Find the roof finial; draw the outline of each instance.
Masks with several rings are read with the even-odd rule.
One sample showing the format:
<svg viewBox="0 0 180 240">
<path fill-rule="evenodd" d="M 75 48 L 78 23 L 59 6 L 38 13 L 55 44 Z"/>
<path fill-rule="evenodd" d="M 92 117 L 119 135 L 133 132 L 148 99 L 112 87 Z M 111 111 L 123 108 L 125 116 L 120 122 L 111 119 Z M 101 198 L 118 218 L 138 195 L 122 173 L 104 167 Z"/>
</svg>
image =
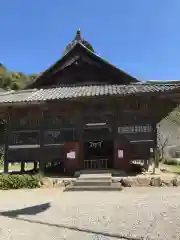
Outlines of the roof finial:
<svg viewBox="0 0 180 240">
<path fill-rule="evenodd" d="M 81 33 L 80 28 L 79 28 L 76 33 L 75 40 L 78 41 L 82 41 Z"/>
</svg>

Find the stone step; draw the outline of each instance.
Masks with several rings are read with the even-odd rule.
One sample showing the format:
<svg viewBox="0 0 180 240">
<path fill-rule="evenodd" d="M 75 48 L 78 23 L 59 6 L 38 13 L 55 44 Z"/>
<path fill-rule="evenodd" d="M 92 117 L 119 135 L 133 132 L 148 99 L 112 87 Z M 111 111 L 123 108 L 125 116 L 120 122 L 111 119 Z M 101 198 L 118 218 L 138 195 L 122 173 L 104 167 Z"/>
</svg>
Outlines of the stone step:
<svg viewBox="0 0 180 240">
<path fill-rule="evenodd" d="M 66 187 L 64 191 L 66 192 L 71 191 L 118 191 L 122 190 L 122 186 L 119 184 L 117 185 L 116 183 L 115 185 L 113 184 L 109 186 L 78 186 L 70 185 Z"/>
<path fill-rule="evenodd" d="M 111 180 L 112 177 L 111 174 L 81 174 L 78 179 L 85 180 L 101 180 L 99 181 L 104 180 Z"/>
<path fill-rule="evenodd" d="M 97 178 L 93 178 L 89 177 L 90 178 L 79 178 L 76 180 L 87 181 L 100 181 L 98 182 L 103 181 L 112 181 L 112 178 L 100 178 L 102 179 Z"/>
<path fill-rule="evenodd" d="M 79 172 L 81 174 L 111 174 L 112 170 L 110 169 L 103 169 L 105 170 L 99 169 L 84 169 L 76 172 Z"/>
<path fill-rule="evenodd" d="M 79 179 L 73 184 L 76 186 L 110 186 L 112 182 L 112 180 L 110 179 Z"/>
</svg>

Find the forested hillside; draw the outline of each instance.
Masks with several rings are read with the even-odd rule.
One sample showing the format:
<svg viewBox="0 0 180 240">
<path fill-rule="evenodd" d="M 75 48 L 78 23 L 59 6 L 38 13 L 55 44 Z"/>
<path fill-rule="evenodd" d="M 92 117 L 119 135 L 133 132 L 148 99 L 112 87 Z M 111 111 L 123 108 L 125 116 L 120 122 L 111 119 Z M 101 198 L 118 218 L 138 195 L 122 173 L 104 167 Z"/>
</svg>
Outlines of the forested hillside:
<svg viewBox="0 0 180 240">
<path fill-rule="evenodd" d="M 32 80 L 38 76 L 38 74 L 33 74 L 27 75 L 21 72 L 13 72 L 8 70 L 5 66 L 0 63 L 0 88 L 7 90 L 11 89 L 16 90 L 24 88 L 25 82 Z"/>
</svg>

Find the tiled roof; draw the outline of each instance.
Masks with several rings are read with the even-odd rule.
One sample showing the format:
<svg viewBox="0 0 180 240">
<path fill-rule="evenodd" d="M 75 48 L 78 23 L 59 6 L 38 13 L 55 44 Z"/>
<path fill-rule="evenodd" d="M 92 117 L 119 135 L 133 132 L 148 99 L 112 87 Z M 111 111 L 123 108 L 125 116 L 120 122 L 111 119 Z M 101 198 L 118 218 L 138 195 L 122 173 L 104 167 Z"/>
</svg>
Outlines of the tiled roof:
<svg viewBox="0 0 180 240">
<path fill-rule="evenodd" d="M 131 84 L 129 85 L 97 85 L 75 86 L 67 86 L 59 87 L 44 89 L 33 89 L 17 91 L 9 91 L 0 93 L 0 103 L 10 103 L 27 102 L 55 100 L 66 99 L 74 99 L 87 97 L 106 96 L 122 96 L 139 94 L 167 92 L 175 89 L 180 88 L 179 84 L 141 84 Z"/>
</svg>

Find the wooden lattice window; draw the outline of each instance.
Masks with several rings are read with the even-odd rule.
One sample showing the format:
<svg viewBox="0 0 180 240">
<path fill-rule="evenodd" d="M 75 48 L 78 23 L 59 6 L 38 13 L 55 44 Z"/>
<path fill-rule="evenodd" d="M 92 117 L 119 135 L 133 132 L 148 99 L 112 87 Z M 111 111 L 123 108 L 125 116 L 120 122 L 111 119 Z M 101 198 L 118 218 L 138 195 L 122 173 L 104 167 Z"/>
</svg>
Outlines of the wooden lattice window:
<svg viewBox="0 0 180 240">
<path fill-rule="evenodd" d="M 54 111 L 53 111 L 49 110 L 51 111 L 46 111 L 44 114 L 44 119 L 46 123 L 47 123 L 50 128 L 51 124 L 52 126 L 56 125 L 63 126 L 61 127 L 66 126 L 73 126 L 74 124 L 74 120 L 73 116 L 69 116 L 58 111 L 58 113 Z"/>
<path fill-rule="evenodd" d="M 37 131 L 15 131 L 13 132 L 12 132 L 10 140 L 10 144 L 15 145 L 34 145 L 39 144 L 39 132 Z"/>
<path fill-rule="evenodd" d="M 40 118 L 37 113 L 38 112 L 34 112 L 33 109 L 17 109 L 13 117 L 12 122 L 13 120 L 13 125 L 20 125 L 21 127 L 26 126 L 31 126 L 31 125 L 35 126 L 39 126 L 40 124 Z"/>
<path fill-rule="evenodd" d="M 141 133 L 152 132 L 152 126 L 148 124 L 144 125 L 132 125 L 122 126 L 118 127 L 118 133 L 121 134 L 137 133 Z"/>
<path fill-rule="evenodd" d="M 90 129 L 86 128 L 88 129 L 84 129 L 84 133 L 83 136 L 84 140 L 94 140 L 107 139 L 109 138 L 111 133 L 111 129 L 107 128 L 93 128 L 95 129 L 89 128 Z"/>
<path fill-rule="evenodd" d="M 75 140 L 75 129 L 63 129 L 59 130 L 46 130 L 44 133 L 44 140 L 45 144 L 57 144 L 67 141 L 71 141 Z"/>
</svg>

